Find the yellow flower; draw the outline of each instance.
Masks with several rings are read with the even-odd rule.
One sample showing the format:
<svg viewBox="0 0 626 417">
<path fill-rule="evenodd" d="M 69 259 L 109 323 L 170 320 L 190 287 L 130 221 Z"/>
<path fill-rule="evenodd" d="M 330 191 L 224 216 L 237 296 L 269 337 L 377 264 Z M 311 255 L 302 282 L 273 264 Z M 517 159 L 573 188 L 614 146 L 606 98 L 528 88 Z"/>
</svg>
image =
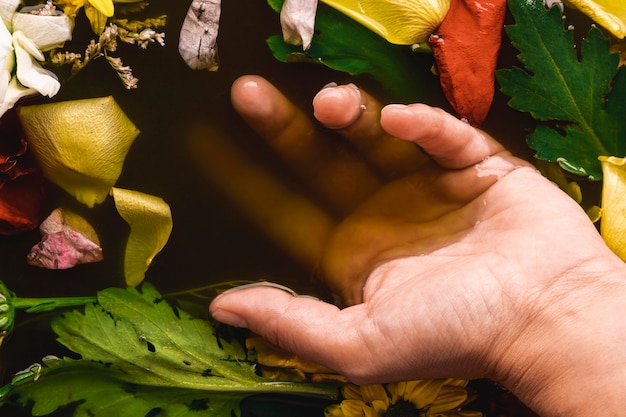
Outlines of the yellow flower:
<svg viewBox="0 0 626 417">
<path fill-rule="evenodd" d="M 255 351 L 257 364 L 262 376 L 268 378 L 280 380 L 295 381 L 324 382 L 347 382 L 346 378 L 325 367 L 311 361 L 305 360 L 294 354 L 286 351 L 256 335 L 251 335 L 246 340 L 246 345 L 247 349 Z"/>
<path fill-rule="evenodd" d="M 567 0 L 564 3 L 583 12 L 600 25 L 607 29 L 615 36 L 622 39 L 626 36 L 626 7 L 623 0 Z"/>
<path fill-rule="evenodd" d="M 75 16 L 81 8 L 86 7 L 92 7 L 102 14 L 107 17 L 113 16 L 114 10 L 113 0 L 58 0 L 56 3 L 60 6 L 62 6 L 66 14 L 71 16 Z"/>
<path fill-rule="evenodd" d="M 602 164 L 603 174 L 602 202 L 601 221 L 601 230 L 602 236 L 606 243 L 621 259 L 626 261 L 626 200 L 624 196 L 626 192 L 626 159 L 622 158 L 601 156 L 599 158 Z"/>
<path fill-rule="evenodd" d="M 408 45 L 426 41 L 428 38 L 441 23 L 449 10 L 451 0 L 322 0 L 323 2 L 345 14 L 381 36 L 391 43 Z"/>
<path fill-rule="evenodd" d="M 468 393 L 466 389 L 467 381 L 451 379 L 438 379 L 436 380 L 419 380 L 386 384 L 378 384 L 360 387 L 352 384 L 345 385 L 342 391 L 344 399 L 340 404 L 331 405 L 325 409 L 325 417 L 393 417 L 397 416 L 428 417 L 442 416 L 481 417 L 482 413 L 475 411 L 461 411 L 460 407 L 468 401 Z"/>
<path fill-rule="evenodd" d="M 132 3 L 141 1 L 143 0 L 57 0 L 55 3 L 62 7 L 66 15 L 73 17 L 75 17 L 78 12 L 83 7 L 86 15 L 89 20 L 94 33 L 99 34 L 102 32 L 106 24 L 107 19 L 114 15 L 114 3 Z"/>
</svg>

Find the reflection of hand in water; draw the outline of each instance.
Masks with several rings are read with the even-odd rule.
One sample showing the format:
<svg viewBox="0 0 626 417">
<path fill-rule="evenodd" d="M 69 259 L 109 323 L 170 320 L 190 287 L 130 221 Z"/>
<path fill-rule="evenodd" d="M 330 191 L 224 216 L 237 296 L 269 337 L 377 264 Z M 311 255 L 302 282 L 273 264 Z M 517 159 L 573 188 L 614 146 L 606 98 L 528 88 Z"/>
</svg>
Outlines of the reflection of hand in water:
<svg viewBox="0 0 626 417">
<path fill-rule="evenodd" d="M 503 384 L 534 408 L 550 416 L 567 409 L 575 415 L 588 415 L 594 394 L 616 408 L 625 394 L 624 379 L 623 348 L 626 337 L 623 320 L 626 291 L 624 264 L 609 251 L 580 207 L 526 163 L 512 156 L 491 137 L 439 110 L 423 105 L 392 105 L 384 108 L 378 121 L 379 105 L 370 97 L 347 86 L 326 89 L 314 99 L 315 116 L 328 126 L 343 126 L 340 133 L 365 153 L 366 164 L 349 154 L 333 150 L 338 144 L 323 142 L 309 120 L 263 79 L 241 78 L 233 87 L 233 104 L 242 117 L 283 156 L 312 180 L 344 217 L 338 221 L 310 203 L 315 236 L 303 259 L 315 260 L 319 256 L 324 280 L 350 307 L 341 310 L 324 302 L 298 297 L 273 288 L 249 288 L 224 294 L 212 302 L 211 311 L 217 319 L 250 329 L 279 345 L 340 372 L 357 383 L 441 377 L 490 377 Z M 243 192 L 253 198 L 235 197 L 270 223 L 272 212 L 252 203 L 255 193 Z M 433 159 L 425 159 L 410 142 L 418 144 Z M 367 109 L 360 114 L 363 102 Z"/>
</svg>

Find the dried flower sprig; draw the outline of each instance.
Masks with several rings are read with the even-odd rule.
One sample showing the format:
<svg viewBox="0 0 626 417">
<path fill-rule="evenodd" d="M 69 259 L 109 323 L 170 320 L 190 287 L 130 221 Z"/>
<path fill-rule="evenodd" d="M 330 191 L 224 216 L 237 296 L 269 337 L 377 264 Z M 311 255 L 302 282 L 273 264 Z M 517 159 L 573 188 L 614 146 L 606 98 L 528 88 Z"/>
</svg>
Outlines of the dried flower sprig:
<svg viewBox="0 0 626 417">
<path fill-rule="evenodd" d="M 110 66 L 116 71 L 125 88 L 132 89 L 137 87 L 138 79 L 133 75 L 131 67 L 124 64 L 121 58 L 109 55 L 117 51 L 118 41 L 130 44 L 135 44 L 145 50 L 151 42 L 165 45 L 165 33 L 156 31 L 152 28 L 164 27 L 166 20 L 166 16 L 161 16 L 157 18 L 148 19 L 144 21 L 130 21 L 126 19 L 120 19 L 113 23 L 108 24 L 98 38 L 97 42 L 92 39 L 85 50 L 84 55 L 66 51 L 53 51 L 48 59 L 49 64 L 57 67 L 71 65 L 71 75 L 74 75 L 82 69 L 90 62 L 101 57 L 105 57 Z"/>
<path fill-rule="evenodd" d="M 145 29 L 160 29 L 165 27 L 167 19 L 167 15 L 163 15 L 153 18 L 148 18 L 144 20 L 132 20 L 120 18 L 110 19 L 110 23 L 116 24 L 118 27 L 123 28 L 129 31 L 134 32 L 140 32 Z"/>
</svg>

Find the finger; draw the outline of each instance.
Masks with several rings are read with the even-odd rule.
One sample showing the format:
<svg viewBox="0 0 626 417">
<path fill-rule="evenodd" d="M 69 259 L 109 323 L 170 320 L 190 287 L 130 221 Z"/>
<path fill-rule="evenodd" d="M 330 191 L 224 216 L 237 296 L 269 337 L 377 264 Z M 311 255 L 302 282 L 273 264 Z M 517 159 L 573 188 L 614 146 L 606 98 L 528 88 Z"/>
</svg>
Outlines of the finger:
<svg viewBox="0 0 626 417">
<path fill-rule="evenodd" d="M 311 184 L 312 188 L 343 215 L 351 210 L 380 186 L 380 181 L 363 160 L 358 157 L 350 148 L 337 141 L 323 140 L 310 118 L 293 104 L 279 91 L 266 80 L 258 76 L 244 76 L 235 81 L 232 87 L 231 96 L 233 106 L 249 125 L 297 172 Z"/>
<path fill-rule="evenodd" d="M 383 178 L 392 179 L 412 173 L 428 160 L 426 154 L 413 144 L 396 138 L 389 134 L 381 127 L 379 119 L 382 106 L 380 102 L 366 92 L 351 84 L 338 86 L 332 85 L 323 89 L 313 99 L 314 115 L 318 121 L 327 127 L 338 131 L 359 150 L 368 162 Z"/>
<path fill-rule="evenodd" d="M 442 167 L 453 169 L 465 168 L 481 162 L 488 157 L 504 151 L 503 146 L 485 133 L 456 118 L 442 110 L 422 104 L 401 105 L 395 104 L 386 106 L 381 112 L 381 124 L 387 132 L 401 139 L 416 143 L 436 161 Z"/>
<path fill-rule="evenodd" d="M 335 226 L 333 219 L 313 204 L 303 195 L 287 187 L 235 147 L 232 143 L 220 133 L 203 124 L 191 128 L 187 137 L 187 146 L 190 154 L 207 178 L 225 192 L 231 201 L 253 222 L 288 253 L 307 267 L 314 267 L 319 260 L 331 232 Z"/>
<path fill-rule="evenodd" d="M 221 322 L 238 327 L 245 327 L 272 343 L 303 358 L 327 367 L 348 377 L 358 369 L 370 366 L 357 359 L 361 353 L 362 342 L 359 335 L 359 324 L 363 315 L 356 309 L 348 309 L 340 310 L 334 305 L 306 297 L 295 297 L 287 292 L 267 287 L 257 287 L 225 292 L 214 299 L 209 308 L 212 316 Z"/>
</svg>

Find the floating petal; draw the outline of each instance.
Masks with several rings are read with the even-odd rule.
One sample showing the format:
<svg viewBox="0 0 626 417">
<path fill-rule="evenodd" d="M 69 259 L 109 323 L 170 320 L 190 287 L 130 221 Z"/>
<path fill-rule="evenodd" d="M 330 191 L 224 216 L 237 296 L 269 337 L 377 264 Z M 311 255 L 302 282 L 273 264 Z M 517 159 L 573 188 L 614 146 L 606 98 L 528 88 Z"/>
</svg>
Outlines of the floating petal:
<svg viewBox="0 0 626 417">
<path fill-rule="evenodd" d="M 73 230 L 78 232 L 99 246 L 99 238 L 95 230 L 84 217 L 66 209 L 58 208 L 51 212 L 49 216 L 42 222 L 39 228 L 42 234 L 50 234 L 66 230 L 67 231 Z"/>
<path fill-rule="evenodd" d="M 60 88 L 60 84 L 53 72 L 43 69 L 36 60 L 42 61 L 45 59 L 43 55 L 32 41 L 25 36 L 23 32 L 17 30 L 13 35 L 17 68 L 16 73 L 16 77 L 20 84 L 28 88 L 34 89 L 42 95 L 50 97 L 56 95 Z"/>
<path fill-rule="evenodd" d="M 567 5 L 580 10 L 600 25 L 607 29 L 615 36 L 622 39 L 626 36 L 626 6 L 623 0 L 570 0 L 563 2 Z"/>
<path fill-rule="evenodd" d="M 40 231 L 43 237 L 41 241 L 33 247 L 27 257 L 27 261 L 30 265 L 50 269 L 67 269 L 82 264 L 102 261 L 103 256 L 98 237 L 92 226 L 82 217 L 77 214 L 67 210 L 57 208 L 40 224 Z"/>
<path fill-rule="evenodd" d="M 139 132 L 112 97 L 97 98 L 21 107 L 18 111 L 26 136 L 37 159 L 47 177 L 81 202 L 91 207 L 104 200 L 120 175 L 128 150 Z"/>
<path fill-rule="evenodd" d="M 28 264 L 48 269 L 68 269 L 81 264 L 96 262 L 103 260 L 102 250 L 99 246 L 78 232 L 70 230 L 64 230 L 57 232 L 44 235 L 41 241 L 33 247 L 27 257 Z"/>
<path fill-rule="evenodd" d="M 409 45 L 426 41 L 443 20 L 450 6 L 451 0 L 390 0 L 386 1 L 376 0 L 321 0 L 325 3 L 336 9 L 362 24 L 392 43 Z"/>
<path fill-rule="evenodd" d="M 73 19 L 72 19 L 58 10 L 58 14 L 53 16 L 48 16 L 26 13 L 22 12 L 13 14 L 13 32 L 19 31 L 23 32 L 25 36 L 33 42 L 40 51 L 45 51 L 63 46 L 65 42 L 71 40 L 73 28 Z"/>
<path fill-rule="evenodd" d="M 126 283 L 130 286 L 137 286 L 143 281 L 145 274 L 153 259 L 161 250 L 168 241 L 173 225 L 171 213 L 169 205 L 161 198 L 135 191 L 116 188 L 112 188 L 111 193 L 114 199 L 116 207 L 120 215 L 130 225 L 130 233 L 125 252 L 124 267 Z"/>
<path fill-rule="evenodd" d="M 626 261 L 626 200 L 624 197 L 626 194 L 626 158 L 600 156 L 600 160 L 602 165 L 603 177 L 602 200 L 601 227 L 601 234 L 606 243 L 621 259 Z"/>
<path fill-rule="evenodd" d="M 280 21 L 285 42 L 295 45 L 302 45 L 304 50 L 309 49 L 313 37 L 315 20 L 317 8 L 318 0 L 285 0 L 281 9 L 280 16 Z"/>
</svg>

